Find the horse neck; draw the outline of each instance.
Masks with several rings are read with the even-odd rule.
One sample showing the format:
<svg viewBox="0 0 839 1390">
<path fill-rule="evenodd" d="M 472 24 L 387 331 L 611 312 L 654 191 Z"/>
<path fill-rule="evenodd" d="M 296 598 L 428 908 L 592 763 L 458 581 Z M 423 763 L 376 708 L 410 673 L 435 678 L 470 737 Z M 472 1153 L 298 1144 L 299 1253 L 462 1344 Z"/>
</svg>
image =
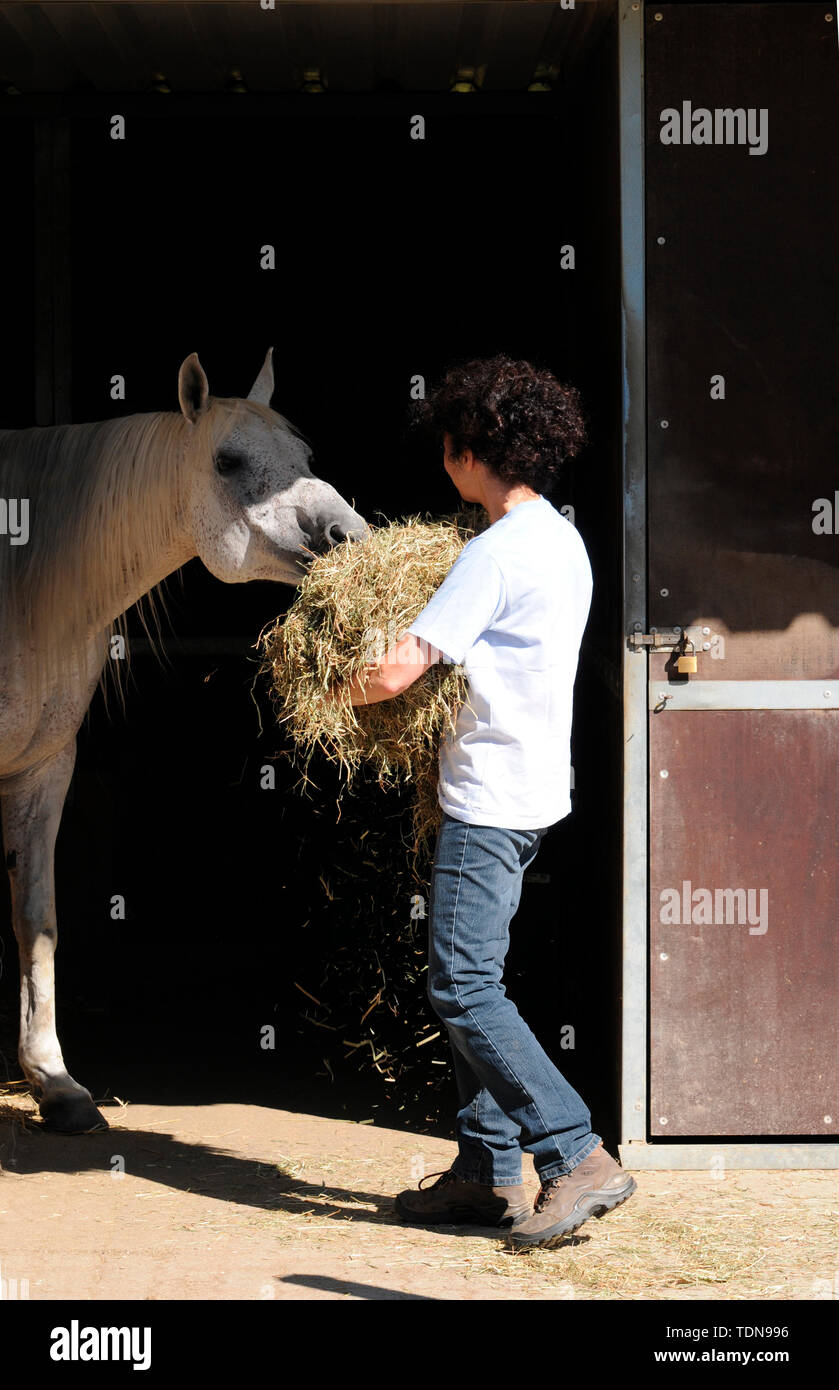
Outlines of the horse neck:
<svg viewBox="0 0 839 1390">
<path fill-rule="evenodd" d="M 105 628 L 196 553 L 185 519 L 188 425 L 180 414 L 162 412 L 124 417 L 109 421 L 8 432 L 0 443 L 0 478 L 7 496 L 32 498 L 32 524 L 28 545 L 0 554 L 0 602 L 6 624 L 30 612 L 33 640 L 55 640 L 49 635 L 62 626 L 70 643 L 82 642 L 93 626 Z"/>
<path fill-rule="evenodd" d="M 118 542 L 109 557 L 113 579 L 122 580 L 113 591 L 106 620 L 111 622 L 197 553 L 187 526 L 184 508 L 184 462 L 189 426 L 180 414 L 160 412 L 106 422 L 106 439 L 114 451 L 113 466 L 117 472 L 125 468 L 131 470 L 131 486 L 117 485 L 112 494 L 120 512 L 112 517 Z"/>
</svg>

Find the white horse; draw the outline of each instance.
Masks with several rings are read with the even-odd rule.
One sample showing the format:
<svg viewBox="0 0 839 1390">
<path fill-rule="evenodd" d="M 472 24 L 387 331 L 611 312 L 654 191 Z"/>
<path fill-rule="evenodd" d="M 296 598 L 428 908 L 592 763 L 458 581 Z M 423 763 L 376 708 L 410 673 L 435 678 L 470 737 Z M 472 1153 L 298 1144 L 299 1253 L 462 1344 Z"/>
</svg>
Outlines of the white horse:
<svg viewBox="0 0 839 1390">
<path fill-rule="evenodd" d="M 271 349 L 247 399 L 210 397 L 207 378 L 195 353 L 181 365 L 178 386 L 181 411 L 143 414 L 94 423 L 0 432 L 0 498 L 7 524 L 0 536 L 0 800 L 3 840 L 21 968 L 20 1062 L 49 1127 L 73 1133 L 108 1127 L 89 1093 L 67 1073 L 55 1028 L 54 958 L 57 936 L 54 894 L 54 845 L 75 758 L 76 736 L 99 680 L 119 662 L 112 661 L 114 629 L 124 634 L 124 612 L 137 601 L 147 631 L 146 607 L 158 621 L 152 589 L 195 555 L 222 581 L 270 580 L 298 584 L 313 553 L 366 532 L 366 523 L 330 485 L 312 475 L 308 442 L 286 419 L 269 408 L 274 383 Z"/>
</svg>

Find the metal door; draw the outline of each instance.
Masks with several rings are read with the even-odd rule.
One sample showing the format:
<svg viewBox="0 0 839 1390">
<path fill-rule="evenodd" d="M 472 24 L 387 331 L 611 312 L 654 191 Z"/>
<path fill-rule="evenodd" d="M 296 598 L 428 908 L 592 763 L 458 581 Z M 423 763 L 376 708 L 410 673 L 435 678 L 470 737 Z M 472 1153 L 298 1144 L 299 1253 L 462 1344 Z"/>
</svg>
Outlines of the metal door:
<svg viewBox="0 0 839 1390">
<path fill-rule="evenodd" d="M 646 6 L 644 29 L 645 196 L 642 240 L 646 278 L 646 567 L 638 545 L 643 490 L 631 469 L 627 582 L 627 701 L 640 700 L 639 662 L 645 667 L 648 767 L 648 1075 L 642 1078 L 637 1056 L 624 1061 L 633 1089 L 624 1108 L 624 1139 L 641 1140 L 638 1096 L 643 1098 L 648 1139 L 784 1136 L 809 1145 L 765 1147 L 755 1166 L 836 1164 L 836 1147 L 811 1142 L 835 1136 L 839 1127 L 837 888 L 839 880 L 839 501 L 837 385 L 839 318 L 836 131 L 839 127 L 839 63 L 835 18 L 820 4 Z M 696 674 L 678 674 L 678 653 L 650 646 L 666 632 L 689 653 L 682 629 L 696 648 Z M 637 959 L 627 958 L 633 1014 L 624 1044 L 639 1046 Z M 668 1161 L 694 1165 L 685 1143 Z M 646 606 L 636 591 L 646 578 Z M 639 730 L 637 707 L 627 725 Z"/>
</svg>

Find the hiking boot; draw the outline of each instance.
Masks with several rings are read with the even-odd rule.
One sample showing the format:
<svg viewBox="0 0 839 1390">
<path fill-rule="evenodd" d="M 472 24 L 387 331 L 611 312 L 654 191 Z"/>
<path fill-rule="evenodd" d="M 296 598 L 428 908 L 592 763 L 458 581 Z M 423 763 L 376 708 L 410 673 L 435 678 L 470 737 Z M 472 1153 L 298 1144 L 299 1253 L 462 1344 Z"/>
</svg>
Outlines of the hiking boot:
<svg viewBox="0 0 839 1390">
<path fill-rule="evenodd" d="M 530 1216 L 532 1210 L 523 1185 L 497 1187 L 465 1180 L 449 1169 L 441 1174 L 431 1174 L 420 1181 L 419 1190 L 407 1190 L 399 1193 L 395 1200 L 395 1209 L 398 1215 L 408 1221 L 429 1224 L 473 1224 L 510 1227 Z M 435 1176 L 437 1180 L 431 1187 L 423 1189 L 422 1183 Z"/>
<path fill-rule="evenodd" d="M 535 1202 L 533 1214 L 517 1225 L 508 1238 L 516 1247 L 535 1246 L 550 1247 L 575 1231 L 591 1216 L 600 1217 L 621 1204 L 636 1190 L 636 1183 L 604 1149 L 602 1143 L 567 1175 L 547 1180 L 542 1186 Z"/>
</svg>

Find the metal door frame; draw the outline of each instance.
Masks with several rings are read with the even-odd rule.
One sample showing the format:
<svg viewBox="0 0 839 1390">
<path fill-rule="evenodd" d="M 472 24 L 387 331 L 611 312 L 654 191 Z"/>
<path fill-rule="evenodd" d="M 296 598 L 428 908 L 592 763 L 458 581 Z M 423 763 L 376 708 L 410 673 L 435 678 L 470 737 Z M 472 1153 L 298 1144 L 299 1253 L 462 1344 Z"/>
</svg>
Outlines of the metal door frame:
<svg viewBox="0 0 839 1390">
<path fill-rule="evenodd" d="M 634 631 L 648 632 L 646 604 L 647 580 L 646 550 L 647 510 L 646 443 L 645 200 L 644 0 L 619 0 L 619 120 L 621 216 L 623 572 L 623 695 L 622 974 L 620 1160 L 627 1169 L 822 1169 L 839 1167 L 839 1142 L 649 1141 L 648 1130 L 649 734 L 649 710 L 657 702 L 656 684 L 649 681 L 647 653 L 629 649 L 626 638 Z M 836 682 L 829 699 L 824 696 L 824 682 L 757 682 L 739 682 L 725 692 L 708 689 L 716 682 L 691 683 L 671 708 L 760 708 L 823 707 L 837 703 Z M 729 706 L 732 696 L 749 702 Z"/>
</svg>

